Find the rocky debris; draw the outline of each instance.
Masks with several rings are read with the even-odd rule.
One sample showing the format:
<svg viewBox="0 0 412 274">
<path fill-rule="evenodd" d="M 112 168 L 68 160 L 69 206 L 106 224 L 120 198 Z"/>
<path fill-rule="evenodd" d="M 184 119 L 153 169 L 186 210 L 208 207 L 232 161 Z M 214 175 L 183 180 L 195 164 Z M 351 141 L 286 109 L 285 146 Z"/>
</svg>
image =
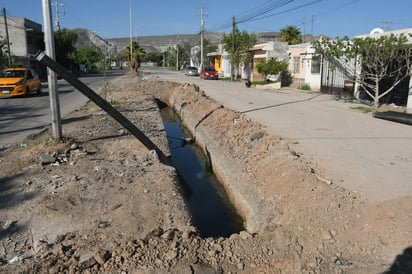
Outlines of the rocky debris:
<svg viewBox="0 0 412 274">
<path fill-rule="evenodd" d="M 56 165 L 69 163 L 69 160 L 71 156 L 82 155 L 86 155 L 88 151 L 78 146 L 78 144 L 74 143 L 70 145 L 64 151 L 64 153 L 60 153 L 56 151 L 51 154 L 52 155 L 41 154 L 40 157 L 40 165 L 44 166 L 45 165 Z"/>
<path fill-rule="evenodd" d="M 269 247 L 261 241 L 260 245 L 254 241 L 260 240 L 250 235 L 245 239 L 240 235 L 225 239 L 221 238 L 215 239 L 209 238 L 203 239 L 191 229 L 185 231 L 173 230 L 163 231 L 160 227 L 151 232 L 143 239 L 128 240 L 124 239 L 119 240 L 111 250 L 103 249 L 97 235 L 81 235 L 76 232 L 58 236 L 56 242 L 50 243 L 43 243 L 37 255 L 29 260 L 19 260 L 21 268 L 31 272 L 40 273 L 52 269 L 54 273 L 64 272 L 75 273 L 79 272 L 100 273 L 111 273 L 120 271 L 156 269 L 156 273 L 179 273 L 177 271 L 185 268 L 193 273 L 235 273 L 239 271 L 247 270 L 247 273 L 252 273 L 253 269 L 266 272 L 270 269 L 271 262 L 268 258 L 264 259 L 260 254 L 264 254 Z M 248 247 L 244 251 L 240 247 Z M 250 250 L 250 246 L 255 247 Z"/>
<path fill-rule="evenodd" d="M 57 161 L 56 157 L 51 156 L 47 155 L 41 155 L 40 157 L 41 165 L 44 165 L 53 164 Z"/>
</svg>

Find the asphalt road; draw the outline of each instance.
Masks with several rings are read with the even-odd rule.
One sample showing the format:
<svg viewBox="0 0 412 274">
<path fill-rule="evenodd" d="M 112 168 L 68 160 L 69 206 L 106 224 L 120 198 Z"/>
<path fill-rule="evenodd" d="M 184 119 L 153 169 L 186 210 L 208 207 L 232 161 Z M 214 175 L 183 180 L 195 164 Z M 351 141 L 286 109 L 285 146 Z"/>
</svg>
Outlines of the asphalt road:
<svg viewBox="0 0 412 274">
<path fill-rule="evenodd" d="M 20 97 L 0 98 L 0 150 L 8 145 L 22 142 L 28 135 L 39 132 L 44 129 L 50 126 L 51 122 L 50 101 L 48 94 L 47 82 L 42 82 L 43 92 L 39 95 L 32 94 L 27 97 Z M 59 99 L 62 119 L 69 113 L 86 103 L 89 100 L 83 94 L 74 88 L 64 80 L 58 80 Z M 105 81 L 110 81 L 127 73 L 129 71 L 109 71 L 105 74 L 99 74 L 89 75 L 78 78 L 96 92 L 100 92 L 102 86 Z"/>
<path fill-rule="evenodd" d="M 197 77 L 190 77 L 184 76 L 183 72 L 175 72 L 166 70 L 150 69 L 147 78 L 157 78 L 179 82 L 195 83 L 211 97 L 226 107 L 243 113 L 267 127 L 268 132 L 279 135 L 291 141 L 293 150 L 303 153 L 304 157 L 313 161 L 321 168 L 324 178 L 347 189 L 357 192 L 372 201 L 384 201 L 412 195 L 412 130 L 411 126 L 374 118 L 353 108 L 360 105 L 351 103 L 337 102 L 333 96 L 290 89 L 279 91 L 263 91 L 252 88 L 246 88 L 243 82 L 233 82 L 206 80 L 201 80 Z"/>
</svg>

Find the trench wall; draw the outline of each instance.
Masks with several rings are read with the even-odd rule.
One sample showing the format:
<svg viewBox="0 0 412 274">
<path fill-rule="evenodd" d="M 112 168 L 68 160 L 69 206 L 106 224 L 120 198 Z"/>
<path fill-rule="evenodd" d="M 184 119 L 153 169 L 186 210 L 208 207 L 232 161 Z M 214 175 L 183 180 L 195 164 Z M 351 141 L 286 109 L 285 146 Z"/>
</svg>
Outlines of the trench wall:
<svg viewBox="0 0 412 274">
<path fill-rule="evenodd" d="M 222 144 L 222 131 L 227 130 L 223 127 L 218 125 L 218 121 L 224 122 L 223 119 L 231 119 L 237 116 L 233 111 L 226 109 L 222 106 L 204 96 L 200 96 L 190 99 L 186 96 L 182 96 L 181 91 L 177 90 L 168 97 L 167 103 L 174 109 L 179 116 L 183 125 L 195 136 L 196 143 L 203 149 L 209 160 L 214 173 L 219 180 L 223 185 L 231 202 L 245 221 L 244 226 L 248 232 L 253 233 L 257 232 L 269 224 L 269 222 L 276 216 L 269 216 L 263 212 L 267 213 L 269 205 L 261 197 L 250 177 L 244 175 L 245 168 L 242 162 L 231 156 L 233 152 L 231 148 Z M 226 122 L 229 126 L 233 121 Z"/>
</svg>

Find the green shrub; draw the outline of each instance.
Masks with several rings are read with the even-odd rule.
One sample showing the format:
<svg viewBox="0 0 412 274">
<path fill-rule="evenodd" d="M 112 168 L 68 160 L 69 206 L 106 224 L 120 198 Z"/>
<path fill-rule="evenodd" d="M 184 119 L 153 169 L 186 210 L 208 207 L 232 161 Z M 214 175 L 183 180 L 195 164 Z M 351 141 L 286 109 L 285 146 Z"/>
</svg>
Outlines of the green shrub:
<svg viewBox="0 0 412 274">
<path fill-rule="evenodd" d="M 305 84 L 300 87 L 301 90 L 310 91 L 311 89 L 309 85 L 307 84 Z"/>
</svg>

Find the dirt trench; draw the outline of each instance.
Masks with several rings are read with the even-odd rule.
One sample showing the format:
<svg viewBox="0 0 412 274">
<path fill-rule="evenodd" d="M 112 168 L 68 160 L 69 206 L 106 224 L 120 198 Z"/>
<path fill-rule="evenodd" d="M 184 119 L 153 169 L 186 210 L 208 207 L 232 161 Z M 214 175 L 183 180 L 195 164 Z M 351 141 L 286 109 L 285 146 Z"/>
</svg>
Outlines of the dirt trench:
<svg viewBox="0 0 412 274">
<path fill-rule="evenodd" d="M 68 117 L 64 126 L 64 136 L 72 136 L 72 141 L 60 144 L 48 142 L 47 133 L 27 142 L 29 147 L 19 147 L 1 155 L 1 162 L 7 171 L 0 179 L 0 220 L 2 227 L 0 235 L 0 272 L 54 273 L 216 273 L 378 273 L 390 268 L 396 255 L 411 244 L 410 217 L 410 198 L 373 205 L 358 195 L 323 180 L 321 169 L 298 152 L 289 149 L 289 143 L 278 136 L 269 135 L 262 126 L 235 111 L 227 109 L 210 99 L 197 86 L 144 79 L 135 75 L 130 75 L 113 84 L 107 99 L 149 136 L 163 151 L 168 151 L 166 138 L 156 103 L 156 98 L 173 107 L 209 157 L 214 171 L 226 188 L 232 201 L 245 220 L 247 230 L 228 238 L 202 239 L 194 228 L 173 168 L 163 165 L 138 142 L 108 116 L 90 103 Z M 70 155 L 68 162 L 57 165 L 38 165 L 39 155 L 66 152 Z M 78 148 L 68 149 L 74 143 L 78 144 Z"/>
</svg>

